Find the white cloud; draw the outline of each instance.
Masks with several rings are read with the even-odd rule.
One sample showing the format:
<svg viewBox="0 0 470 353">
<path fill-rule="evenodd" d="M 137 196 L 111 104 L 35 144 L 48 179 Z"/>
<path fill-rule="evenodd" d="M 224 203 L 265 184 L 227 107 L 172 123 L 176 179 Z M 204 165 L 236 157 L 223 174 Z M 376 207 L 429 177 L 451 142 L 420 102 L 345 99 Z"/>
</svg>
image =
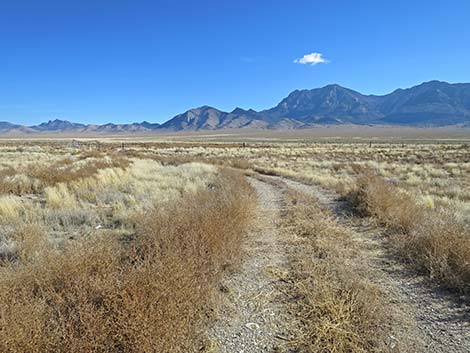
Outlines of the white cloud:
<svg viewBox="0 0 470 353">
<path fill-rule="evenodd" d="M 307 54 L 305 55 L 301 58 L 294 60 L 294 63 L 303 64 L 308 64 L 315 65 L 321 63 L 326 63 L 329 61 L 324 58 L 323 59 L 323 54 L 314 52 L 313 53 Z"/>
</svg>

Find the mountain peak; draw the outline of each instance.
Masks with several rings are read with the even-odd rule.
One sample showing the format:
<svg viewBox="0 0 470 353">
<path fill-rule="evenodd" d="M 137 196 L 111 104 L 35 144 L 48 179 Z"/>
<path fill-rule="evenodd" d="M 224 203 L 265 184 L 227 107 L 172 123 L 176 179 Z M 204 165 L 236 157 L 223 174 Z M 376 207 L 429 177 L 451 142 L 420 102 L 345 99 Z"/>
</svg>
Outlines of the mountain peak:
<svg viewBox="0 0 470 353">
<path fill-rule="evenodd" d="M 240 115 L 252 115 L 258 113 L 255 110 L 251 109 L 246 110 L 242 108 L 238 107 L 236 107 L 231 113 L 231 114 Z"/>
<path fill-rule="evenodd" d="M 325 89 L 343 89 L 345 88 L 339 85 L 340 84 L 332 83 L 334 84 L 329 84 L 323 87 Z"/>
<path fill-rule="evenodd" d="M 207 105 L 204 105 L 197 108 L 193 109 L 190 110 L 197 110 L 206 111 L 211 109 L 215 110 L 219 110 L 211 106 Z"/>
<path fill-rule="evenodd" d="M 83 124 L 73 123 L 69 121 L 65 120 L 55 119 L 54 120 L 50 120 L 48 121 L 32 127 L 33 129 L 41 131 L 49 131 L 66 130 L 83 128 L 86 126 Z"/>
<path fill-rule="evenodd" d="M 244 113 L 247 111 L 239 107 L 236 107 L 235 109 L 230 112 L 233 114 L 239 114 L 239 115 Z"/>
<path fill-rule="evenodd" d="M 449 83 L 444 81 L 436 80 L 429 80 L 431 81 L 426 81 L 421 84 L 421 85 L 436 84 L 444 84 L 449 85 Z"/>
<path fill-rule="evenodd" d="M 51 120 L 51 119 L 46 122 L 41 123 L 40 125 L 44 126 L 47 125 L 66 124 L 72 124 L 72 123 L 66 120 L 57 119 L 57 118 L 53 120 Z"/>
<path fill-rule="evenodd" d="M 210 129 L 216 129 L 218 124 L 222 122 L 220 121 L 228 114 L 208 105 L 203 106 L 189 110 L 184 113 L 178 115 L 161 125 L 162 128 L 176 130 L 187 130 Z"/>
<path fill-rule="evenodd" d="M 450 84 L 446 82 L 437 80 L 432 80 L 430 81 L 424 82 L 420 85 L 417 86 L 419 87 L 444 87 L 450 86 Z"/>
</svg>

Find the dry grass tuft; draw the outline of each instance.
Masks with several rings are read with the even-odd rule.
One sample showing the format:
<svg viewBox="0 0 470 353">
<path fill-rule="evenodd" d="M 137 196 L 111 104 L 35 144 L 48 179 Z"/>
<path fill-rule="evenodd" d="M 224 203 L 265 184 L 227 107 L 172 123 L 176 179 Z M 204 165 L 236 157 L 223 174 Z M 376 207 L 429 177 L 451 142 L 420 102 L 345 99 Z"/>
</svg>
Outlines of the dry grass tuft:
<svg viewBox="0 0 470 353">
<path fill-rule="evenodd" d="M 19 197 L 11 195 L 6 195 L 4 196 L 0 196 L 0 222 L 5 223 L 12 223 L 18 221 L 24 209 L 24 205 Z"/>
<path fill-rule="evenodd" d="M 54 187 L 46 187 L 44 191 L 46 203 L 49 208 L 57 210 L 62 209 L 75 209 L 77 206 L 77 201 L 73 194 L 67 188 L 66 184 L 61 183 Z"/>
</svg>

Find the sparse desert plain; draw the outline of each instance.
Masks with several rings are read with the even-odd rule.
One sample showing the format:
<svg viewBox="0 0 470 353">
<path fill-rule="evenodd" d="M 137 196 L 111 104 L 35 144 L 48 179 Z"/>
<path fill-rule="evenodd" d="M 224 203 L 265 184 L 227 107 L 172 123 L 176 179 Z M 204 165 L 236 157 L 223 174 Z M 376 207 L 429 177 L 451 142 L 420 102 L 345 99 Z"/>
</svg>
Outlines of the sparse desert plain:
<svg viewBox="0 0 470 353">
<path fill-rule="evenodd" d="M 0 353 L 470 353 L 470 0 L 363 1 L 143 0 L 95 1 L 0 1 Z"/>
<path fill-rule="evenodd" d="M 241 134 L 179 134 L 159 136 L 71 139 L 55 137 L 32 140 L 5 139 L 0 142 L 0 352 L 430 352 L 468 352 L 470 348 L 469 303 L 470 281 L 470 140 L 465 131 L 404 131 L 401 137 L 386 138 L 366 130 L 361 136 L 339 131 L 321 137 L 306 131 Z"/>
</svg>

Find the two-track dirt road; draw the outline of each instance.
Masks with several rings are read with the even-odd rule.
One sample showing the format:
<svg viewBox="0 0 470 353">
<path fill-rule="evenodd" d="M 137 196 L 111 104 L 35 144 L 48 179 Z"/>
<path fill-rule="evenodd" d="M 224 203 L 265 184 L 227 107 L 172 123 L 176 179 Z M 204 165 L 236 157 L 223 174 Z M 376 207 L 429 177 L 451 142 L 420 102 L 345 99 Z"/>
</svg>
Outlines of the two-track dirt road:
<svg viewBox="0 0 470 353">
<path fill-rule="evenodd" d="M 278 177 L 270 177 L 275 183 L 270 183 L 251 178 L 250 181 L 258 194 L 259 200 L 258 221 L 244 244 L 246 257 L 242 267 L 225 278 L 222 285 L 224 297 L 216 323 L 208 333 L 216 351 L 227 353 L 241 352 L 245 353 L 276 352 L 291 340 L 295 339 L 299 331 L 295 318 L 296 314 L 287 303 L 288 299 L 289 281 L 283 280 L 289 276 L 287 238 L 289 233 L 281 229 L 282 210 L 285 206 L 284 195 L 286 188 L 291 188 L 304 193 L 314 195 L 323 206 L 329 208 L 335 215 L 340 224 L 349 228 L 353 238 L 360 246 L 361 256 L 365 259 L 370 270 L 364 275 L 384 293 L 386 303 L 398 319 L 391 342 L 400 340 L 407 343 L 395 345 L 405 352 L 470 352 L 470 318 L 468 306 L 450 293 L 434 288 L 423 276 L 418 276 L 395 258 L 379 228 L 367 221 L 356 219 L 348 215 L 342 202 L 335 193 L 320 187 L 308 185 Z"/>
</svg>

